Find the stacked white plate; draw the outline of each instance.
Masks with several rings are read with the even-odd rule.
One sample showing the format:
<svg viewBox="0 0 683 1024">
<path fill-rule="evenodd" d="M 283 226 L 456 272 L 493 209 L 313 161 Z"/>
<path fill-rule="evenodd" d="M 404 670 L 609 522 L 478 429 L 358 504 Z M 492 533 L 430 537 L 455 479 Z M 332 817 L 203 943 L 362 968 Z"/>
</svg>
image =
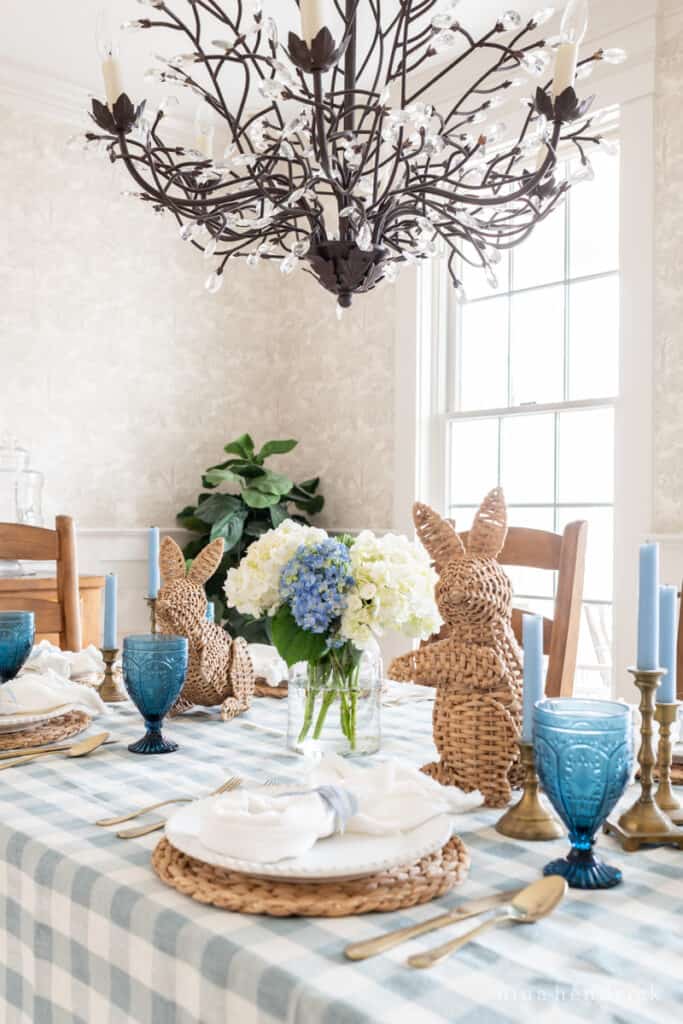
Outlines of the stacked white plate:
<svg viewBox="0 0 683 1024">
<path fill-rule="evenodd" d="M 183 853 L 209 865 L 262 878 L 301 883 L 359 878 L 396 867 L 410 864 L 441 849 L 450 838 L 452 831 L 451 817 L 444 814 L 434 817 L 413 830 L 398 834 L 379 836 L 356 833 L 337 834 L 317 842 L 305 855 L 269 863 L 245 861 L 227 856 L 209 848 L 199 838 L 201 808 L 206 801 L 196 801 L 176 811 L 166 823 L 166 836 L 171 845 Z M 280 786 L 268 786 L 268 794 L 292 792 L 292 784 Z"/>
<path fill-rule="evenodd" d="M 61 717 L 69 713 L 75 706 L 71 704 L 66 704 L 61 706 L 43 710 L 38 709 L 31 714 L 23 713 L 14 715 L 10 714 L 0 714 L 0 734 L 29 731 L 55 718 Z"/>
</svg>

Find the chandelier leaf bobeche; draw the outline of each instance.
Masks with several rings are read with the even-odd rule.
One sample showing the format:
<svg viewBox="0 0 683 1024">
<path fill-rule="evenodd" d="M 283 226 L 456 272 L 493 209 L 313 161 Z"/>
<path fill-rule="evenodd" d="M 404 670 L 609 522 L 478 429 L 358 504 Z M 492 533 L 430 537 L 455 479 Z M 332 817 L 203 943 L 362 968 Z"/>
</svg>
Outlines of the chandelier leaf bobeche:
<svg viewBox="0 0 683 1024">
<path fill-rule="evenodd" d="M 344 306 L 382 281 L 395 281 L 401 267 L 445 251 L 452 280 L 460 291 L 462 263 L 482 268 L 493 285 L 501 252 L 522 242 L 561 202 L 573 183 L 593 177 L 587 149 L 605 143 L 588 115 L 592 97 L 581 101 L 574 90 L 575 79 L 587 77 L 596 61 L 621 62 L 623 50 L 600 50 L 579 61 L 578 49 L 586 28 L 587 0 L 570 0 L 556 40 L 539 38 L 539 30 L 554 14 L 548 7 L 525 20 L 513 9 L 503 13 L 485 33 L 474 36 L 458 19 L 457 3 L 438 0 L 328 0 L 223 0 L 139 0 L 153 11 L 122 29 L 168 30 L 187 50 L 150 70 L 145 77 L 190 90 L 201 98 L 192 146 L 175 146 L 163 140 L 164 102 L 153 113 L 145 102 L 134 103 L 122 90 L 116 48 L 110 39 L 100 44 L 108 103 L 93 101 L 92 117 L 102 134 L 88 132 L 85 143 L 103 145 L 113 162 L 122 161 L 135 182 L 139 198 L 176 218 L 182 236 L 215 265 L 205 285 L 210 292 L 219 291 L 230 259 L 245 258 L 250 266 L 277 259 L 285 276 L 304 268 Z M 448 103 L 430 104 L 430 90 L 457 68 L 457 95 Z M 282 38 L 277 19 L 289 2 L 302 31 Z M 556 171 L 560 145 L 574 147 L 574 171 L 560 177 Z M 505 105 L 520 113 L 515 130 L 495 121 L 496 109 Z M 473 68 L 471 84 L 461 86 L 468 59 Z M 218 125 L 226 137 L 215 155 Z"/>
</svg>

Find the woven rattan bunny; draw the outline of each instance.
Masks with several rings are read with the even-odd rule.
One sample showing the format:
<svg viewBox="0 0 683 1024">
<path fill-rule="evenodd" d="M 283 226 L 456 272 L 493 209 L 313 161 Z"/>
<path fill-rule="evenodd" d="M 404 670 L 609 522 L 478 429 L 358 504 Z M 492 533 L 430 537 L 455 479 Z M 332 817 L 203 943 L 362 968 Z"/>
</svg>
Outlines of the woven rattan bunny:
<svg viewBox="0 0 683 1024">
<path fill-rule="evenodd" d="M 246 642 L 241 638 L 232 639 L 224 629 L 206 620 L 207 602 L 204 584 L 215 573 L 223 557 L 224 543 L 222 539 L 215 540 L 202 550 L 187 573 L 182 552 L 173 539 L 167 537 L 162 540 L 159 559 L 162 582 L 156 605 L 157 623 L 160 632 L 186 636 L 189 644 L 189 666 L 181 695 L 172 712 L 177 714 L 197 704 L 205 706 L 221 705 L 222 719 L 229 720 L 248 709 L 254 690 L 254 673 Z"/>
<path fill-rule="evenodd" d="M 415 504 L 413 514 L 418 535 L 432 558 L 440 578 L 436 590 L 437 603 L 445 625 L 438 640 L 426 643 L 420 649 L 395 659 L 389 669 L 390 678 L 437 686 L 433 718 L 434 740 L 441 759 L 422 769 L 442 783 L 456 785 L 467 791 L 480 789 L 489 807 L 504 806 L 511 797 L 510 775 L 514 776 L 520 721 L 522 657 L 511 626 L 512 585 L 495 557 L 503 547 L 507 531 L 507 513 L 502 491 L 496 488 L 484 499 L 464 545 L 453 526 L 424 504 Z"/>
</svg>

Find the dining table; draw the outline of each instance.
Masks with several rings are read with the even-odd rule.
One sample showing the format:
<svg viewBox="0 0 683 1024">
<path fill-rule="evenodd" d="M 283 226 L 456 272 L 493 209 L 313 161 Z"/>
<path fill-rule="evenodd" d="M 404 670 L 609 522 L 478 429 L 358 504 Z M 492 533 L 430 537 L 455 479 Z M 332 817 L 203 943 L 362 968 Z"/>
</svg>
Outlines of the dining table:
<svg viewBox="0 0 683 1024">
<path fill-rule="evenodd" d="M 634 1024 L 678 1020 L 683 1000 L 683 852 L 663 846 L 626 854 L 610 836 L 597 840 L 606 859 L 623 869 L 624 883 L 608 891 L 570 891 L 560 907 L 542 922 L 494 929 L 428 970 L 407 966 L 407 955 L 434 946 L 470 927 L 473 922 L 458 923 L 366 960 L 353 962 L 344 956 L 345 946 L 425 919 L 467 900 L 521 887 L 539 878 L 547 861 L 566 853 L 568 841 L 523 842 L 506 838 L 494 829 L 501 810 L 481 808 L 456 817 L 455 828 L 469 850 L 472 865 L 465 881 L 436 902 L 401 911 L 334 918 L 276 917 L 232 913 L 195 901 L 161 882 L 151 869 L 150 858 L 162 832 L 126 841 L 95 821 L 174 796 L 204 795 L 233 775 L 257 783 L 272 779 L 300 782 L 307 761 L 286 748 L 286 701 L 263 697 L 238 719 L 223 723 L 215 709 L 200 709 L 166 721 L 165 732 L 179 743 L 175 754 L 147 757 L 128 752 L 127 744 L 140 736 L 143 722 L 131 703 L 112 705 L 91 726 L 92 731 L 108 730 L 115 741 L 80 761 L 57 754 L 3 771 L 0 782 L 0 1020 L 5 1024 L 441 1024 L 497 1024 L 538 1019 Z M 394 757 L 417 766 L 433 759 L 432 702 L 390 683 L 383 703 L 381 751 L 366 762 Z"/>
</svg>

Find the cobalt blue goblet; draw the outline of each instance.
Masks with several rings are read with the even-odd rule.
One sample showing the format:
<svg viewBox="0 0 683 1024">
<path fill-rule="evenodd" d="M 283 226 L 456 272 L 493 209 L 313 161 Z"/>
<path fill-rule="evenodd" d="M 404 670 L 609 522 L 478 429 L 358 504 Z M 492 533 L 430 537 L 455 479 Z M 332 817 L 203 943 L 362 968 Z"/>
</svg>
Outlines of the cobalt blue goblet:
<svg viewBox="0 0 683 1024">
<path fill-rule="evenodd" d="M 35 634 L 35 620 L 34 613 L 30 611 L 5 611 L 0 613 L 0 683 L 4 683 L 14 678 L 23 666 L 32 650 Z"/>
<path fill-rule="evenodd" d="M 564 876 L 571 887 L 583 889 L 600 889 L 615 886 L 623 880 L 621 871 L 600 861 L 593 852 L 596 833 L 623 794 L 631 775 L 633 760 L 631 709 L 626 705 L 610 701 L 566 698 L 541 700 L 534 708 L 534 741 L 537 770 L 542 787 L 569 831 L 571 850 L 566 858 L 553 861 L 544 867 L 544 874 Z"/>
<path fill-rule="evenodd" d="M 163 737 L 161 730 L 164 717 L 180 695 L 188 667 L 188 642 L 186 638 L 172 635 L 159 634 L 155 635 L 132 636 L 124 638 L 122 666 L 124 682 L 129 695 L 144 718 L 147 732 L 143 738 L 127 747 L 132 752 L 142 754 L 160 754 L 177 751 L 177 744 Z"/>
</svg>

